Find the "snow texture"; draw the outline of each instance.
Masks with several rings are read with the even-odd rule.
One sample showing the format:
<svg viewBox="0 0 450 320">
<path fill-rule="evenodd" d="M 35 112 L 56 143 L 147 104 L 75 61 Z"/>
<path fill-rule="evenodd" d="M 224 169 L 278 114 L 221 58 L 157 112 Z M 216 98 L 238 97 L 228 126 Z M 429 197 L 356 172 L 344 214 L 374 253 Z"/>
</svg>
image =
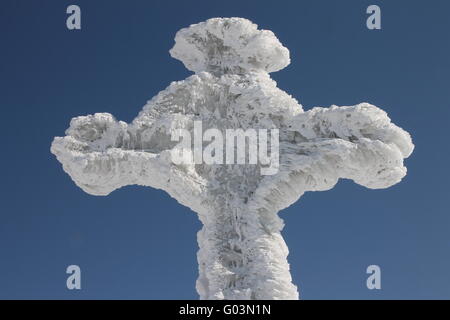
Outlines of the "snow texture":
<svg viewBox="0 0 450 320">
<path fill-rule="evenodd" d="M 131 124 L 116 120 L 111 114 L 105 113 L 76 117 L 71 122 L 65 137 L 55 137 L 50 150 L 63 165 L 63 169 L 82 190 L 93 195 L 104 196 L 119 188 L 129 185 L 141 185 L 164 190 L 182 204 L 197 212 L 204 226 L 198 233 L 198 251 L 199 276 L 196 287 L 201 299 L 299 299 L 298 290 L 292 281 L 287 260 L 288 249 L 281 235 L 283 224 L 277 213 L 295 202 L 307 191 L 331 190 L 340 178 L 345 178 L 369 188 L 387 188 L 399 182 L 407 173 L 402 161 L 412 153 L 413 145 L 409 134 L 392 123 L 384 111 L 368 103 L 345 107 L 315 108 L 305 112 L 295 99 L 278 88 L 268 73 L 282 69 L 289 64 L 289 51 L 283 47 L 271 31 L 259 30 L 255 24 L 243 18 L 214 18 L 181 30 L 176 35 L 175 44 L 170 53 L 195 74 L 182 81 L 174 82 L 149 101 Z M 189 164 L 175 165 L 171 160 L 170 150 L 178 143 L 170 140 L 172 131 L 179 128 L 193 130 L 193 121 L 202 120 L 204 130 L 217 127 L 221 132 L 228 128 L 280 129 L 280 166 L 277 174 L 264 176 L 260 172 L 260 165 L 224 165 Z"/>
</svg>

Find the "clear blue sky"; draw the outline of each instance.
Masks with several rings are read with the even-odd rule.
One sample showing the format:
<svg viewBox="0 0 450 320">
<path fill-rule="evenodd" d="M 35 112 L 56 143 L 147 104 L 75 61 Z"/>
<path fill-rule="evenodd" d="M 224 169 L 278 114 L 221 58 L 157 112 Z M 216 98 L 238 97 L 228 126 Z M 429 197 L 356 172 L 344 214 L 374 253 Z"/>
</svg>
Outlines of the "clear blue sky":
<svg viewBox="0 0 450 320">
<path fill-rule="evenodd" d="M 400 184 L 386 190 L 368 190 L 349 181 L 340 181 L 332 191 L 308 193 L 281 214 L 287 224 L 283 233 L 290 250 L 289 258 L 293 277 L 304 299 L 387 299 L 450 298 L 450 234 L 449 189 L 450 49 L 450 1 L 372 1 L 358 0 L 336 1 L 210 1 L 156 1 L 44 0 L 40 1 L 2 0 L 0 12 L 0 75 L 2 127 L 0 226 L 0 298 L 55 298 L 196 299 L 195 282 L 197 277 L 196 234 L 201 226 L 195 214 L 159 190 L 133 186 L 118 190 L 106 197 L 92 197 L 76 187 L 49 150 L 53 137 L 63 135 L 72 117 L 100 112 L 110 112 L 120 120 L 131 121 L 148 100 L 172 81 L 185 79 L 190 73 L 180 62 L 171 58 L 169 53 L 176 30 L 212 17 L 245 17 L 274 32 L 291 53 L 292 63 L 285 69 L 272 75 L 280 88 L 293 95 L 307 110 L 313 106 L 350 105 L 366 101 L 385 109 L 395 123 L 411 133 L 417 149 L 407 161 L 408 175 Z M 82 9 L 82 31 L 68 31 L 65 24 L 66 6 L 77 3 Z M 376 3 L 382 8 L 382 31 L 370 31 L 365 27 L 366 7 Z M 380 265 L 382 272 L 382 291 L 371 291 L 365 287 L 366 267 L 372 264 Z M 82 291 L 67 291 L 65 268 L 75 263 L 82 268 Z"/>
</svg>

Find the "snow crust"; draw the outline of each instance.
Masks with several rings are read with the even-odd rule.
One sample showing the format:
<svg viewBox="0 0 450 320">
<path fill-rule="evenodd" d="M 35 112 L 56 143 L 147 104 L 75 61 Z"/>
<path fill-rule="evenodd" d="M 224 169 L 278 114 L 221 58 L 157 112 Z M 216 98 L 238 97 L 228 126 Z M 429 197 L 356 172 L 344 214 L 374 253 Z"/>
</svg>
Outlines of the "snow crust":
<svg viewBox="0 0 450 320">
<path fill-rule="evenodd" d="M 340 178 L 350 179 L 359 184 L 372 189 L 386 188 L 399 182 L 407 174 L 402 160 L 410 155 L 414 147 L 408 133 L 392 123 L 384 111 L 368 103 L 342 107 L 316 108 L 304 112 L 301 105 L 292 97 L 278 88 L 268 73 L 284 68 L 289 62 L 289 53 L 270 31 L 258 30 L 256 25 L 243 18 L 214 18 L 178 31 L 170 54 L 184 63 L 186 67 L 196 73 L 182 81 L 174 82 L 149 101 L 131 124 L 116 120 L 109 112 L 73 118 L 64 137 L 56 137 L 50 149 L 78 187 L 93 195 L 104 196 L 121 187 L 135 184 L 164 190 L 179 202 L 197 212 L 204 226 L 198 233 L 199 276 L 196 287 L 201 299 L 299 299 L 298 289 L 292 282 L 287 259 L 288 249 L 281 235 L 283 223 L 277 212 L 295 202 L 307 191 L 319 191 L 331 189 Z M 260 175 L 260 165 L 219 165 L 191 164 L 175 165 L 170 158 L 170 152 L 177 142 L 171 141 L 171 133 L 180 127 L 193 131 L 193 121 L 202 120 L 203 128 L 216 128 L 222 131 L 228 128 L 280 129 L 280 166 L 277 174 L 266 176 Z"/>
</svg>

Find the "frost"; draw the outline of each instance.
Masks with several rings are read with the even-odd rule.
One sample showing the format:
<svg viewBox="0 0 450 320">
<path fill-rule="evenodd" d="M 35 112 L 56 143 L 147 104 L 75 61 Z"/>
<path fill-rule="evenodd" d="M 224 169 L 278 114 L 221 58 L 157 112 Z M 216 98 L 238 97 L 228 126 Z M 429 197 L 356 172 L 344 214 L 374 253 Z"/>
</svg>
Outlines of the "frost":
<svg viewBox="0 0 450 320">
<path fill-rule="evenodd" d="M 183 81 L 175 82 L 149 101 L 131 124 L 118 121 L 107 112 L 73 118 L 65 137 L 55 137 L 51 149 L 75 183 L 86 192 L 93 195 L 106 195 L 121 187 L 133 184 L 163 189 L 182 204 L 197 212 L 204 226 L 198 234 L 199 276 L 196 287 L 201 299 L 298 299 L 297 287 L 292 282 L 287 259 L 288 249 L 280 233 L 284 225 L 277 212 L 296 201 L 307 191 L 317 191 L 331 189 L 341 177 L 370 188 L 385 188 L 399 182 L 407 173 L 402 161 L 412 153 L 413 145 L 409 134 L 392 123 L 384 111 L 367 103 L 345 107 L 315 108 L 305 112 L 296 100 L 278 88 L 268 73 L 282 69 L 289 64 L 289 52 L 270 31 L 258 30 L 256 25 L 245 19 L 237 18 L 215 18 L 178 31 L 171 55 L 184 63 L 186 67 L 196 73 Z M 204 128 L 216 128 L 223 131 L 228 128 L 279 129 L 279 172 L 270 176 L 261 176 L 260 165 L 238 165 L 174 164 L 169 156 L 176 142 L 170 140 L 172 132 L 178 128 L 193 130 L 193 122 L 201 120 Z"/>
<path fill-rule="evenodd" d="M 188 69 L 195 72 L 207 71 L 217 75 L 225 73 L 238 73 L 242 74 L 251 71 L 261 71 L 272 72 L 280 70 L 287 66 L 290 62 L 288 49 L 282 46 L 273 33 L 267 30 L 258 30 L 257 25 L 245 19 L 237 18 L 222 19 L 214 18 L 181 30 L 175 36 L 176 45 L 170 50 L 172 57 L 181 60 Z"/>
</svg>

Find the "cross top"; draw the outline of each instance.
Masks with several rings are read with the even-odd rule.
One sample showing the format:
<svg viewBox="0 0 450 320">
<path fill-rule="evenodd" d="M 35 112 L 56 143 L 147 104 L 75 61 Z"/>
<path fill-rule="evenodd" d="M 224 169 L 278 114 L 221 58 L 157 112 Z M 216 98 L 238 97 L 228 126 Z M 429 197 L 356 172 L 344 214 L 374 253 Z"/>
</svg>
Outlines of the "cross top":
<svg viewBox="0 0 450 320">
<path fill-rule="evenodd" d="M 284 68 L 290 63 L 289 50 L 282 45 L 271 31 L 257 29 L 257 25 L 246 19 L 240 18 L 213 18 L 201 23 L 192 25 L 177 32 L 174 47 L 169 51 L 173 57 L 183 62 L 187 69 L 198 73 L 204 71 L 219 75 L 226 73 L 236 73 L 241 74 L 253 71 L 275 72 Z"/>
<path fill-rule="evenodd" d="M 204 226 L 198 234 L 199 276 L 196 287 L 201 299 L 298 299 L 297 287 L 292 283 L 287 260 L 288 250 L 281 234 L 283 223 L 277 212 L 294 203 L 307 191 L 319 191 L 331 189 L 340 178 L 350 179 L 369 188 L 385 188 L 399 182 L 407 173 L 402 161 L 412 153 L 413 145 L 409 134 L 392 123 L 384 111 L 367 103 L 346 107 L 314 108 L 305 112 L 296 100 L 278 88 L 268 73 L 282 69 L 289 64 L 289 52 L 270 31 L 258 30 L 256 25 L 245 19 L 237 18 L 214 18 L 178 31 L 170 54 L 196 73 L 182 81 L 172 83 L 147 103 L 132 123 L 119 122 L 107 112 L 73 118 L 65 137 L 55 137 L 51 150 L 77 185 L 89 194 L 106 195 L 120 187 L 136 184 L 165 190 L 174 198 L 197 213 Z M 229 129 L 278 129 L 279 162 L 276 173 L 271 175 L 261 175 L 262 164 L 174 163 L 171 156 L 178 143 L 171 138 L 176 130 L 183 129 L 195 135 L 196 123 L 201 122 L 203 130 L 212 128 L 222 133 Z M 203 148 L 209 145 L 208 139 L 199 142 Z"/>
</svg>

